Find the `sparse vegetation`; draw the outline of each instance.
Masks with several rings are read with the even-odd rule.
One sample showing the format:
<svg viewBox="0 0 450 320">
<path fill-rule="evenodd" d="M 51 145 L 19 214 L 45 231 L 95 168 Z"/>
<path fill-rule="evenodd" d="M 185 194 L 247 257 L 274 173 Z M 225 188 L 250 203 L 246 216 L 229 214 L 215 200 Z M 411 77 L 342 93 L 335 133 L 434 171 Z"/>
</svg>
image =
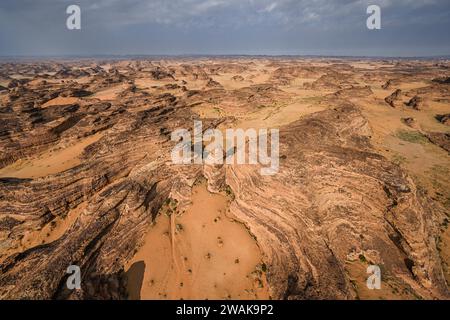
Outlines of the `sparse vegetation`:
<svg viewBox="0 0 450 320">
<path fill-rule="evenodd" d="M 232 200 L 230 201 L 234 201 L 235 199 L 235 195 L 233 191 L 229 185 L 228 184 L 225 188 L 225 192 L 227 196 Z"/>
<path fill-rule="evenodd" d="M 365 263 L 367 263 L 367 260 L 363 254 L 360 254 L 359 257 L 360 262 Z"/>
<path fill-rule="evenodd" d="M 450 208 L 450 191 L 448 187 L 449 181 L 450 183 L 449 176 L 450 171 L 447 167 L 440 165 L 434 165 L 428 170 L 424 173 L 428 176 L 427 177 L 431 183 L 435 192 L 435 200 L 438 200 L 446 209 Z"/>
<path fill-rule="evenodd" d="M 218 113 L 219 116 L 222 116 L 223 115 L 223 111 L 222 109 L 218 107 L 214 107 L 213 110 L 217 113 Z"/>
<path fill-rule="evenodd" d="M 305 97 L 301 99 L 302 102 L 309 103 L 318 103 L 322 101 L 323 97 L 319 96 L 313 96 L 311 97 Z"/>
<path fill-rule="evenodd" d="M 263 272 L 267 272 L 267 267 L 265 263 L 262 263 L 261 265 L 261 269 Z"/>
<path fill-rule="evenodd" d="M 426 137 L 421 133 L 417 131 L 402 130 L 398 130 L 396 134 L 396 137 L 404 141 L 412 143 L 421 144 L 425 144 L 429 142 L 428 138 Z"/>
<path fill-rule="evenodd" d="M 446 229 L 448 227 L 449 223 L 449 219 L 447 218 L 445 218 L 442 224 L 442 226 Z"/>
<path fill-rule="evenodd" d="M 262 288 L 264 287 L 263 282 L 262 280 L 258 278 L 258 279 L 255 280 L 256 284 L 256 285 L 258 288 Z"/>
<path fill-rule="evenodd" d="M 265 263 L 261 263 L 256 266 L 256 270 L 255 272 L 261 276 L 263 274 L 261 273 L 266 273 L 267 271 L 267 267 Z"/>
<path fill-rule="evenodd" d="M 168 217 L 169 217 L 174 213 L 178 213 L 177 209 L 178 203 L 177 199 L 167 198 L 160 209 L 160 213 L 164 214 Z"/>
<path fill-rule="evenodd" d="M 407 158 L 397 153 L 395 153 L 392 157 L 391 161 L 396 164 L 398 165 L 402 165 L 407 163 Z"/>
</svg>

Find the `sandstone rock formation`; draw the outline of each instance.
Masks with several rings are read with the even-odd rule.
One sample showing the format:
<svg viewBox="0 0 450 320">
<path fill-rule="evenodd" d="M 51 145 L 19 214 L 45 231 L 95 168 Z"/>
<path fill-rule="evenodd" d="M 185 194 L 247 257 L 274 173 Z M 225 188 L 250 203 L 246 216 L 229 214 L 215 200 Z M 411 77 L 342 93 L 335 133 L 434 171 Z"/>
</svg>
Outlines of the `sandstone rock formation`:
<svg viewBox="0 0 450 320">
<path fill-rule="evenodd" d="M 442 115 L 436 115 L 436 119 L 440 122 L 446 125 L 450 125 L 450 114 L 444 114 Z"/>
<path fill-rule="evenodd" d="M 441 147 L 445 150 L 449 152 L 450 152 L 450 135 L 449 133 L 431 132 L 429 133 L 427 133 L 427 138 L 433 143 Z"/>
<path fill-rule="evenodd" d="M 391 107 L 396 108 L 397 105 L 396 104 L 399 100 L 402 93 L 403 92 L 399 89 L 397 89 L 389 96 L 385 98 L 386 103 L 388 103 Z"/>
<path fill-rule="evenodd" d="M 412 108 L 416 110 L 420 110 L 420 107 L 421 109 L 423 103 L 423 99 L 422 98 L 418 96 L 414 96 L 413 98 L 408 101 L 405 105 Z"/>
<path fill-rule="evenodd" d="M 406 117 L 408 118 L 402 118 L 402 122 L 403 122 L 408 126 L 412 128 L 416 128 L 417 126 L 416 120 L 415 119 L 411 117 Z"/>
<path fill-rule="evenodd" d="M 0 65 L 7 89 L 0 93 L 0 299 L 128 299 L 126 266 L 144 244 L 145 237 L 167 203 L 176 203 L 173 220 L 191 205 L 193 184 L 205 176 L 209 192 L 229 194 L 229 220 L 243 223 L 256 242 L 263 258 L 255 273 L 267 279 L 266 288 L 272 299 L 335 299 L 400 298 L 449 299 L 447 247 L 448 195 L 449 134 L 444 125 L 447 121 L 446 101 L 450 96 L 447 83 L 433 81 L 444 68 L 431 61 L 387 63 L 382 61 L 320 60 L 248 58 L 199 59 L 177 61 L 97 61 L 6 63 Z M 171 161 L 171 152 L 176 142 L 170 140 L 172 131 L 182 128 L 192 130 L 194 120 L 201 120 L 204 128 L 280 128 L 280 169 L 274 176 L 261 176 L 261 165 L 174 165 Z M 373 264 L 382 267 L 384 291 L 370 292 L 365 286 L 367 266 Z M 82 290 L 70 291 L 66 285 L 68 265 L 79 265 L 82 271 Z M 404 93 L 408 97 L 427 97 L 427 110 L 399 108 Z M 426 130 L 424 141 L 410 133 L 398 134 L 406 125 Z M 398 89 L 384 100 L 385 90 L 393 86 Z M 22 74 L 26 80 L 9 80 L 14 74 Z M 420 106 L 420 99 L 411 98 L 411 107 Z M 396 109 L 384 107 L 386 102 Z"/>
</svg>

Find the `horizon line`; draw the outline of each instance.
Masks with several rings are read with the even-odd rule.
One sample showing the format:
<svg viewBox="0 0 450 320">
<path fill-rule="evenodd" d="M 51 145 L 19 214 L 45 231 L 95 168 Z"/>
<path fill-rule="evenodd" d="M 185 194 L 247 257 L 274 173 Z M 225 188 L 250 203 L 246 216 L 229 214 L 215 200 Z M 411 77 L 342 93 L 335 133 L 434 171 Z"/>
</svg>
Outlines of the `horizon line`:
<svg viewBox="0 0 450 320">
<path fill-rule="evenodd" d="M 340 58 L 342 59 L 347 58 L 370 59 L 450 59 L 450 54 L 440 55 L 422 55 L 414 56 L 394 55 L 390 56 L 376 55 L 340 55 L 306 54 L 238 54 L 240 53 L 232 54 L 210 54 L 193 53 L 189 54 L 92 54 L 42 55 L 0 55 L 0 59 L 78 59 L 115 58 L 143 58 L 147 57 L 160 58 L 203 58 L 226 57 L 247 57 L 274 58 L 283 57 L 306 58 Z"/>
</svg>

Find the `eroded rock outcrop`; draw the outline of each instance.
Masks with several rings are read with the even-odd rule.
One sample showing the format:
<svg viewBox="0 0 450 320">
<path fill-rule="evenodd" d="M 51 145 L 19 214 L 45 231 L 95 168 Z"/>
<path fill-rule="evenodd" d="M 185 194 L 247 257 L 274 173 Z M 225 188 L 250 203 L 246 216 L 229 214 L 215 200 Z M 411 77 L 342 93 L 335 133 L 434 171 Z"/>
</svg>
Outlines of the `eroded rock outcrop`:
<svg viewBox="0 0 450 320">
<path fill-rule="evenodd" d="M 402 92 L 400 89 L 397 89 L 389 96 L 385 98 L 386 103 L 388 103 L 391 107 L 396 108 L 401 96 Z"/>
<path fill-rule="evenodd" d="M 450 133 L 432 132 L 430 132 L 426 134 L 427 138 L 433 143 L 437 145 L 442 148 L 448 152 L 450 152 Z"/>
<path fill-rule="evenodd" d="M 33 79 L 13 81 L 9 90 L 1 92 L 0 125 L 0 170 L 5 169 L 0 176 L 0 299 L 127 299 L 125 267 L 141 246 L 148 228 L 168 199 L 174 199 L 180 212 L 190 204 L 192 186 L 202 175 L 208 180 L 207 189 L 213 193 L 225 190 L 230 196 L 229 217 L 244 223 L 255 239 L 262 254 L 269 291 L 273 299 L 358 299 L 354 269 L 359 263 L 365 277 L 368 263 L 380 265 L 388 282 L 413 297 L 447 299 L 449 295 L 437 242 L 446 210 L 422 190 L 403 168 L 389 161 L 372 146 L 373 130 L 359 101 L 367 101 L 393 71 L 372 71 L 381 81 L 371 85 L 359 83 L 356 68 L 346 63 L 335 62 L 318 66 L 297 66 L 297 61 L 269 61 L 260 62 L 261 69 L 253 69 L 256 62 L 185 62 L 168 67 L 147 61 L 118 62 L 105 69 L 90 61 L 64 65 L 52 63 L 2 65 L 5 74 L 34 74 Z M 231 127 L 243 123 L 250 117 L 251 125 L 277 127 L 277 114 L 287 118 L 280 127 L 280 171 L 274 176 L 261 176 L 259 165 L 173 165 L 170 156 L 174 143 L 170 133 L 179 128 L 191 129 L 194 120 L 203 120 L 203 129 Z M 79 291 L 67 291 L 65 284 L 67 267 L 73 263 L 81 267 L 83 288 Z M 434 84 L 409 91 L 407 96 L 431 94 L 445 100 L 449 92 L 445 83 Z M 223 73 L 237 84 L 242 81 L 255 81 L 253 85 L 229 88 L 215 81 L 212 77 Z M 25 165 L 33 166 L 34 162 L 45 162 L 36 175 L 13 176 Z M 428 140 L 448 149 L 448 136 L 441 132 L 427 134 Z M 400 98 L 399 89 L 386 101 L 395 107 Z M 308 77 L 294 90 L 284 88 L 302 77 Z M 422 118 L 402 117 L 405 124 L 413 126 Z M 304 90 L 315 91 L 324 88 L 324 95 L 306 96 Z M 47 232 L 52 233 L 61 220 L 63 227 L 54 237 L 46 237 Z M 396 66 L 401 70 L 416 70 L 405 62 Z M 50 162 L 61 152 L 66 156 L 61 163 Z M 250 72 L 244 76 L 230 77 L 229 72 Z M 62 82 L 52 82 L 52 74 L 57 74 Z M 58 170 L 47 172 L 47 165 L 55 166 Z M 371 80 L 371 71 L 365 69 L 366 79 Z M 265 74 L 260 83 L 256 79 L 259 74 Z M 202 111 L 215 111 L 212 117 Z M 397 114 L 395 120 L 402 125 Z"/>
<path fill-rule="evenodd" d="M 260 244 L 268 263 L 268 279 L 273 298 L 312 299 L 325 298 L 332 299 L 356 298 L 349 279 L 346 261 L 351 261 L 354 254 L 361 254 L 375 264 L 383 264 L 387 274 L 420 295 L 429 298 L 447 297 L 448 293 L 434 240 L 435 226 L 443 217 L 417 188 L 411 179 L 398 167 L 372 151 L 369 141 L 370 129 L 361 114 L 351 105 L 343 105 L 334 109 L 309 116 L 284 128 L 281 135 L 281 154 L 285 155 L 279 175 L 257 179 L 258 171 L 250 167 L 234 167 L 227 174 L 227 182 L 237 196 L 231 210 L 237 217 L 245 222 Z M 412 267 L 404 262 L 412 260 Z"/>
<path fill-rule="evenodd" d="M 405 103 L 405 105 L 412 108 L 416 110 L 420 110 L 420 109 L 423 105 L 423 100 L 422 98 L 418 96 L 414 96 L 414 97 L 409 100 L 409 101 Z"/>
<path fill-rule="evenodd" d="M 446 125 L 450 125 L 450 114 L 444 114 L 442 115 L 436 115 L 436 119 L 440 122 Z"/>
</svg>

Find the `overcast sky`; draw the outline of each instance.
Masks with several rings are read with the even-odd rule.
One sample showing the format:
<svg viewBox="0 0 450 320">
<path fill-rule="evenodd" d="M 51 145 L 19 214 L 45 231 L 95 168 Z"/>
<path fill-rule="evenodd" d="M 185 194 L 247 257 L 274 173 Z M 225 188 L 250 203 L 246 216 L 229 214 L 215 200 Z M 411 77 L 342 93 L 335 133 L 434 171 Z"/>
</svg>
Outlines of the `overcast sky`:
<svg viewBox="0 0 450 320">
<path fill-rule="evenodd" d="M 423 56 L 450 55 L 450 0 L 232 0 L 81 0 L 77 1 L 55 0 L 0 0 L 0 56 L 36 56 L 93 55 L 112 54 L 116 55 L 245 54 L 278 55 L 287 54 L 314 55 L 395 56 Z M 368 4 L 378 4 L 382 10 L 382 30 L 368 30 L 366 26 Z M 81 7 L 81 30 L 67 30 L 66 25 L 66 7 L 74 3 Z"/>
</svg>

